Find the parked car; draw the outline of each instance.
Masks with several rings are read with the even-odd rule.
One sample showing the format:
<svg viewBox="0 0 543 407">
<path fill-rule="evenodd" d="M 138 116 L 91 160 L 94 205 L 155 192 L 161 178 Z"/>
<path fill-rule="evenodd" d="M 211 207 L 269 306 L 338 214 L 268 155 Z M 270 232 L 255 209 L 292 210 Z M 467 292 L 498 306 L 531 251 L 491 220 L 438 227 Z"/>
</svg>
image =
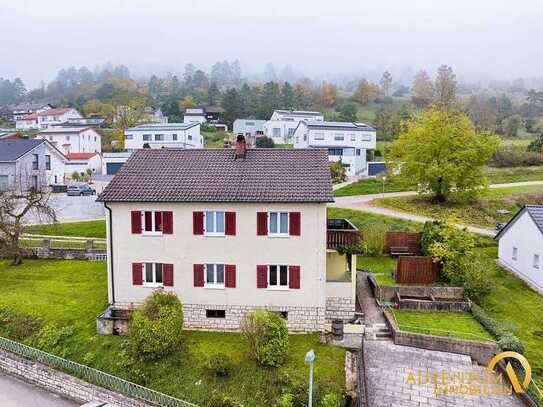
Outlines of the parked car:
<svg viewBox="0 0 543 407">
<path fill-rule="evenodd" d="M 82 196 L 95 195 L 96 191 L 87 184 L 72 184 L 67 187 L 67 195 L 70 196 Z"/>
</svg>

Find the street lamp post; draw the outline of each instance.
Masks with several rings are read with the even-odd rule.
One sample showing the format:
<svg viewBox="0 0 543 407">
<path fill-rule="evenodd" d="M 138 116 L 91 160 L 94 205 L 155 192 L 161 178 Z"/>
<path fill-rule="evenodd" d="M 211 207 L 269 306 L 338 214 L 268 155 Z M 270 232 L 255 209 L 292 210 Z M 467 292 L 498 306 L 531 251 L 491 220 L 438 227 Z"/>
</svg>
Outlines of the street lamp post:
<svg viewBox="0 0 543 407">
<path fill-rule="evenodd" d="M 312 398 L 313 376 L 313 363 L 315 359 L 315 354 L 313 350 L 311 350 L 305 354 L 305 362 L 309 364 L 309 378 L 308 403 L 308 407 L 312 407 Z"/>
</svg>

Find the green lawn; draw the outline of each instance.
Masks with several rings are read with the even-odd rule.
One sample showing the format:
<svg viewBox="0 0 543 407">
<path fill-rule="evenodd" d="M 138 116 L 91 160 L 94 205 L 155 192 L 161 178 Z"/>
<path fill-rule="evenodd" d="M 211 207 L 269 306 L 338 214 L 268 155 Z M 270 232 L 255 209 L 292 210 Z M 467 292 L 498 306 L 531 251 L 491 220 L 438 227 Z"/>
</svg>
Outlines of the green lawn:
<svg viewBox="0 0 543 407">
<path fill-rule="evenodd" d="M 529 181 L 543 181 L 543 166 L 536 166 L 532 167 L 523 167 L 499 168 L 487 167 L 485 171 L 490 184 L 507 183 Z M 376 194 L 383 193 L 383 183 L 376 178 L 372 178 L 358 181 L 334 191 L 334 195 L 339 197 L 344 196 Z M 397 192 L 412 191 L 416 190 L 416 183 L 402 182 L 396 177 L 388 176 L 384 186 L 384 192 Z"/>
<path fill-rule="evenodd" d="M 376 205 L 434 218 L 451 219 L 460 223 L 475 225 L 488 228 L 493 228 L 497 222 L 506 222 L 525 204 L 543 203 L 543 185 L 536 186 L 513 187 L 488 190 L 481 198 L 474 202 L 452 203 L 446 203 L 436 204 L 431 202 L 427 196 L 411 196 L 405 197 L 377 199 L 373 201 Z M 498 213 L 499 210 L 507 210 L 509 213 Z"/>
<path fill-rule="evenodd" d="M 205 403 L 210 394 L 210 389 L 216 389 L 229 395 L 249 406 L 273 405 L 280 393 L 287 374 L 293 381 L 306 383 L 307 367 L 304 361 L 304 354 L 310 349 L 314 349 L 317 356 L 315 364 L 315 379 L 323 392 L 342 393 L 344 388 L 344 349 L 320 344 L 318 335 L 291 335 L 290 340 L 291 346 L 289 359 L 283 367 L 276 369 L 263 369 L 248 357 L 247 349 L 240 334 L 184 331 L 184 346 L 167 358 L 149 366 L 146 386 L 182 399 L 201 405 Z M 107 306 L 107 287 L 105 262 L 46 260 L 25 260 L 23 265 L 16 267 L 8 266 L 8 261 L 0 261 L 0 307 L 9 307 L 56 324 L 60 327 L 71 326 L 76 328 L 75 333 L 69 338 L 65 347 L 67 358 L 80 362 L 87 361 L 91 366 L 122 377 L 128 377 L 118 363 L 118 356 L 123 338 L 118 336 L 101 336 L 96 333 L 95 317 Z M 207 358 L 215 352 L 227 353 L 234 360 L 235 368 L 230 379 L 219 379 L 208 376 L 203 366 Z"/>
<path fill-rule="evenodd" d="M 391 275 L 391 270 L 396 268 L 396 259 L 386 256 L 375 257 L 371 257 L 357 256 L 357 268 L 372 272 L 374 275 L 378 284 L 381 285 L 390 286 L 397 285 Z"/>
<path fill-rule="evenodd" d="M 328 218 L 344 218 L 348 219 L 362 231 L 367 225 L 378 223 L 381 223 L 385 225 L 387 230 L 394 231 L 420 231 L 422 228 L 422 224 L 415 222 L 402 219 L 389 217 L 372 213 L 349 209 L 342 208 L 328 207 Z"/>
<path fill-rule="evenodd" d="M 97 221 L 88 221 L 52 224 L 26 226 L 24 232 L 27 233 L 32 234 L 64 236 L 87 237 L 92 238 L 106 238 L 106 229 L 105 220 L 99 220 Z"/>
<path fill-rule="evenodd" d="M 223 148 L 224 146 L 224 142 L 225 134 L 224 132 L 210 131 L 201 131 L 201 135 L 203 136 L 204 140 L 204 147 L 207 148 Z"/>
<path fill-rule="evenodd" d="M 462 339 L 483 340 L 493 340 L 492 336 L 477 322 L 469 312 L 446 312 L 399 310 L 393 310 L 392 312 L 400 329 L 404 331 L 436 335 L 437 336 L 449 336 Z"/>
</svg>

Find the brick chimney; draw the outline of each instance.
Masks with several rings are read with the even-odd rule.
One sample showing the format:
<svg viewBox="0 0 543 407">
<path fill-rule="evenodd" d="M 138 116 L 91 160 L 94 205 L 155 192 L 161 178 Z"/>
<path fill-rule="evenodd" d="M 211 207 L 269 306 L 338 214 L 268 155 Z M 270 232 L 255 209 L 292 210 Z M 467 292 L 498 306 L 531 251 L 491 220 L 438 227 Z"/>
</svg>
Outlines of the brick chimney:
<svg viewBox="0 0 543 407">
<path fill-rule="evenodd" d="M 235 158 L 238 159 L 244 159 L 246 156 L 246 141 L 244 136 L 242 135 L 238 135 L 237 137 L 235 151 Z"/>
</svg>

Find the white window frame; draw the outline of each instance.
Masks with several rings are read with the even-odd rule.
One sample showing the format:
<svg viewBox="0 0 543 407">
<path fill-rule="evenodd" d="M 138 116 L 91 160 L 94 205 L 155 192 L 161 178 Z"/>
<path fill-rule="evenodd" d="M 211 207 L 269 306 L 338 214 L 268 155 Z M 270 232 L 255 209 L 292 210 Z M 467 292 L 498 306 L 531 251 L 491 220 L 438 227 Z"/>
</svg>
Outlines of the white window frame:
<svg viewBox="0 0 543 407">
<path fill-rule="evenodd" d="M 164 134 L 154 134 L 154 141 L 164 141 Z"/>
<path fill-rule="evenodd" d="M 517 261 L 518 259 L 518 248 L 516 247 L 512 247 L 512 260 Z"/>
<path fill-rule="evenodd" d="M 131 134 L 126 134 L 125 136 L 125 140 L 133 140 L 133 135 Z"/>
<path fill-rule="evenodd" d="M 162 236 L 163 234 L 164 223 L 163 214 L 162 217 L 162 230 L 156 230 L 156 222 L 155 213 L 158 212 L 162 212 L 164 211 L 150 210 L 143 210 L 142 209 L 141 214 L 142 235 L 153 236 Z M 147 212 L 151 212 L 152 231 L 146 231 L 145 228 L 145 213 Z"/>
<path fill-rule="evenodd" d="M 221 263 L 204 263 L 204 288 L 215 289 L 225 289 L 226 272 L 226 268 L 225 264 Z M 217 266 L 223 266 L 223 283 L 217 283 Z M 213 282 L 208 282 L 207 279 L 208 266 L 213 266 Z"/>
<path fill-rule="evenodd" d="M 533 268 L 535 269 L 539 269 L 540 267 L 540 255 L 538 254 L 534 254 L 533 257 Z"/>
<path fill-rule="evenodd" d="M 334 141 L 344 141 L 345 139 L 345 134 L 343 133 L 334 133 Z"/>
<path fill-rule="evenodd" d="M 145 142 L 152 141 L 152 134 L 143 134 L 142 136 L 142 140 Z"/>
<path fill-rule="evenodd" d="M 361 141 L 367 142 L 371 142 L 372 140 L 372 135 L 368 134 L 362 134 Z"/>
<path fill-rule="evenodd" d="M 276 127 L 272 128 L 272 137 L 279 138 L 277 137 L 281 137 L 281 128 L 274 128 Z M 275 134 L 276 133 L 278 134 Z"/>
<path fill-rule="evenodd" d="M 325 140 L 325 133 L 323 132 L 315 132 L 314 135 L 314 140 L 318 140 L 321 141 Z"/>
<path fill-rule="evenodd" d="M 289 237 L 290 235 L 290 213 L 287 211 L 269 211 L 268 214 L 268 236 L 273 237 Z M 280 232 L 281 220 L 281 214 L 286 214 L 287 216 L 287 228 L 286 232 Z M 274 233 L 272 232 L 271 231 L 271 225 L 272 213 L 277 214 L 277 231 L 279 231 Z"/>
<path fill-rule="evenodd" d="M 270 290 L 283 291 L 290 290 L 290 276 L 289 269 L 288 265 L 284 264 L 269 264 L 267 271 L 267 288 Z M 280 267 L 286 267 L 287 274 L 287 278 L 286 285 L 280 285 Z M 271 267 L 277 267 L 276 274 L 277 272 L 277 280 L 276 278 L 277 284 L 275 285 L 271 285 Z"/>
<path fill-rule="evenodd" d="M 146 287 L 156 288 L 157 287 L 163 287 L 164 283 L 164 263 L 156 262 L 143 262 L 142 273 L 143 273 L 142 278 L 142 285 Z M 153 281 L 148 282 L 146 278 L 147 276 L 147 264 L 152 264 L 152 267 Z M 157 282 L 156 274 L 157 272 L 157 265 L 160 264 L 162 269 L 162 282 Z"/>
<path fill-rule="evenodd" d="M 225 236 L 226 224 L 226 211 L 222 210 L 204 210 L 204 235 L 207 236 L 214 236 L 221 237 Z M 213 215 L 213 224 L 215 231 L 207 231 L 207 220 L 208 212 L 211 212 Z M 217 227 L 217 214 L 222 212 L 223 216 L 223 230 L 222 232 L 218 232 L 216 231 Z"/>
</svg>

